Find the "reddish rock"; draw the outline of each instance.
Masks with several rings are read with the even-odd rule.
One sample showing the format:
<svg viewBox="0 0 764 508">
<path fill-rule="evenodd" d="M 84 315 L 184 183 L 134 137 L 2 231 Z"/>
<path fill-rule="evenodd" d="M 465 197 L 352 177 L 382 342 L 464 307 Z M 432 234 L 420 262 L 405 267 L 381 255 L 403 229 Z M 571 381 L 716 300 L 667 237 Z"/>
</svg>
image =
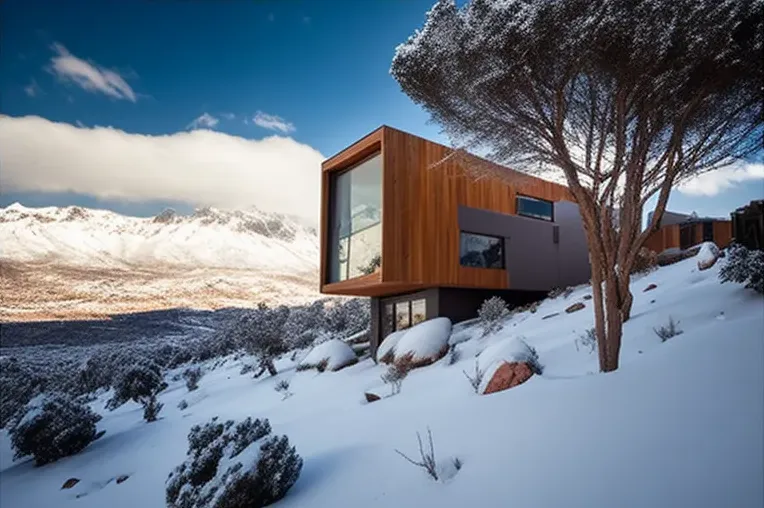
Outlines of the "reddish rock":
<svg viewBox="0 0 764 508">
<path fill-rule="evenodd" d="M 381 397 L 373 393 L 367 392 L 364 395 L 366 399 L 367 402 L 370 403 L 380 400 Z"/>
<path fill-rule="evenodd" d="M 718 255 L 709 258 L 705 260 L 699 260 L 697 263 L 698 270 L 701 271 L 706 270 L 710 268 L 715 264 L 719 257 Z"/>
<path fill-rule="evenodd" d="M 653 283 L 650 283 L 643 291 L 643 292 L 647 292 L 652 290 L 658 287 L 657 286 L 657 285 Z"/>
<path fill-rule="evenodd" d="M 70 489 L 76 485 L 80 480 L 77 478 L 69 478 L 69 479 L 65 481 L 61 489 Z"/>
<path fill-rule="evenodd" d="M 585 304 L 581 302 L 578 302 L 574 304 L 565 309 L 566 314 L 567 313 L 572 313 L 580 310 L 585 308 Z"/>
<path fill-rule="evenodd" d="M 496 370 L 483 392 L 484 395 L 508 389 L 523 383 L 529 379 L 534 374 L 531 368 L 526 362 L 503 362 Z"/>
<path fill-rule="evenodd" d="M 129 475 L 123 475 L 125 474 L 118 476 L 116 479 L 116 483 L 119 484 L 123 483 L 125 481 L 129 478 Z"/>
</svg>

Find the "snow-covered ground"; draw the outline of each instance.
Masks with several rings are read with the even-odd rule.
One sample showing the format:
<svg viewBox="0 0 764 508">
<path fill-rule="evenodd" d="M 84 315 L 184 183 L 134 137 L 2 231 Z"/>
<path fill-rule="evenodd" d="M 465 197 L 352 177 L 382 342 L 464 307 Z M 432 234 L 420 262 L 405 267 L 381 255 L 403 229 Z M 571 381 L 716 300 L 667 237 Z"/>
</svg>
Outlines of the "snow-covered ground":
<svg viewBox="0 0 764 508">
<path fill-rule="evenodd" d="M 113 412 L 103 411 L 103 397 L 92 406 L 105 415 L 98 427 L 107 433 L 78 455 L 36 469 L 28 459 L 12 463 L 7 434 L 0 435 L 0 506 L 12 508 L 80 507 L 84 508 L 163 507 L 167 474 L 185 458 L 188 428 L 216 416 L 239 420 L 248 416 L 269 418 L 275 434 L 287 434 L 305 463 L 300 478 L 278 507 L 440 507 L 758 507 L 764 506 L 764 305 L 763 297 L 734 284 L 719 284 L 718 266 L 699 272 L 694 257 L 634 280 L 633 318 L 625 325 L 621 368 L 614 373 L 598 374 L 596 354 L 575 342 L 593 324 L 591 302 L 583 298 L 590 290 L 582 286 L 568 296 L 544 302 L 535 313 L 514 314 L 497 334 L 481 338 L 480 329 L 455 326 L 450 341 L 458 337 L 459 362 L 449 366 L 447 358 L 408 374 L 400 394 L 392 397 L 379 378 L 385 367 L 366 360 L 337 372 L 295 372 L 298 359 L 278 361 L 279 376 L 257 380 L 239 374 L 240 362 L 233 360 L 206 375 L 195 392 L 187 393 L 182 381 L 174 382 L 159 398 L 166 404 L 158 423 L 143 423 L 139 406 L 130 403 Z M 509 390 L 485 396 L 476 395 L 461 370 L 473 371 L 476 353 L 519 337 L 538 351 L 545 373 Z M 416 431 L 432 430 L 437 461 L 460 458 L 462 469 L 446 482 L 436 482 L 400 457 L 395 450 L 418 457 Z M 684 332 L 662 343 L 653 330 L 672 317 Z M 273 389 L 280 379 L 289 379 L 292 396 L 285 399 Z M 563 310 L 574 302 L 585 302 L 586 309 L 568 315 Z M 382 400 L 366 404 L 363 394 L 368 390 L 383 396 Z M 71 490 L 60 490 L 70 476 L 83 480 Z M 184 412 L 176 407 L 182 398 L 190 405 Z M 124 483 L 116 484 L 116 476 L 131 475 Z M 642 292 L 652 282 L 658 288 Z"/>
</svg>

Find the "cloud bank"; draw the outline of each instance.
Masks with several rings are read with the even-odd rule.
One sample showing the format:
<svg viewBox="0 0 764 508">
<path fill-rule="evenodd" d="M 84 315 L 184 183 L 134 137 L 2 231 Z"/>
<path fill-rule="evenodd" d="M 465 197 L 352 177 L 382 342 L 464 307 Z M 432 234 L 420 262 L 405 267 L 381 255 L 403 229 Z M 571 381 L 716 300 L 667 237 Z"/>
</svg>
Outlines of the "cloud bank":
<svg viewBox="0 0 764 508">
<path fill-rule="evenodd" d="M 50 71 L 62 81 L 76 84 L 86 91 L 93 93 L 101 93 L 113 98 L 136 102 L 137 98 L 134 91 L 121 74 L 116 71 L 104 68 L 94 63 L 86 61 L 73 55 L 61 43 L 54 43 L 52 48 L 55 53 L 50 62 Z"/>
<path fill-rule="evenodd" d="M 742 161 L 731 166 L 711 172 L 702 174 L 684 182 L 678 186 L 678 190 L 683 194 L 700 196 L 715 196 L 721 192 L 734 187 L 745 182 L 758 181 L 758 185 L 762 185 L 764 178 L 764 164 L 760 163 L 747 163 Z"/>
<path fill-rule="evenodd" d="M 239 208 L 254 206 L 266 211 L 293 214 L 315 222 L 318 214 L 322 154 L 309 146 L 286 137 L 272 136 L 259 140 L 250 140 L 214 131 L 201 130 L 156 136 L 129 133 L 109 127 L 82 128 L 70 124 L 53 122 L 37 116 L 13 117 L 0 115 L 0 187 L 5 192 L 73 192 L 91 195 L 103 199 L 118 199 L 130 201 L 161 200 L 181 201 L 196 206 Z"/>
</svg>

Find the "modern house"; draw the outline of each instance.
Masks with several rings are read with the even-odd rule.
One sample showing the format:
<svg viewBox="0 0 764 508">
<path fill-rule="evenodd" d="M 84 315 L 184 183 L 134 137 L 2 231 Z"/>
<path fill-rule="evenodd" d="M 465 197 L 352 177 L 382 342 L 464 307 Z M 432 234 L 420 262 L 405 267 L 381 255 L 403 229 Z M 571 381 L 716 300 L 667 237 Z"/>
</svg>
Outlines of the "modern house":
<svg viewBox="0 0 764 508">
<path fill-rule="evenodd" d="M 448 158 L 456 152 L 447 147 L 384 125 L 322 163 L 321 238 L 321 293 L 372 297 L 372 351 L 391 331 L 403 329 L 435 316 L 447 316 L 455 322 L 475 317 L 480 304 L 491 295 L 501 295 L 509 304 L 520 304 L 539 299 L 551 289 L 584 283 L 590 279 L 590 267 L 583 227 L 577 206 L 565 186 L 532 177 L 472 156 L 475 161 L 497 171 L 493 177 L 477 178 L 465 172 L 463 158 Z"/>
<path fill-rule="evenodd" d="M 706 241 L 711 241 L 721 248 L 727 247 L 732 239 L 732 224 L 730 220 L 718 218 L 704 217 L 699 217 L 695 214 L 687 214 L 665 211 L 657 231 L 651 234 L 643 246 L 658 253 L 671 248 L 686 249 Z M 652 217 L 652 211 L 647 218 L 649 223 Z"/>
</svg>

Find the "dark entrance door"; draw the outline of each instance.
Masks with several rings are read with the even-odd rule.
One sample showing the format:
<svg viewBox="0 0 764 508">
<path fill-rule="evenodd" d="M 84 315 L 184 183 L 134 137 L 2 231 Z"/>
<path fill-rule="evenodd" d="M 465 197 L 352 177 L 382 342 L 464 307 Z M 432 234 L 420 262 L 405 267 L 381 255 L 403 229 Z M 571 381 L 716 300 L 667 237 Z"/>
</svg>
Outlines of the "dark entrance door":
<svg viewBox="0 0 764 508">
<path fill-rule="evenodd" d="M 680 224 L 680 249 L 684 250 L 691 247 L 697 243 L 695 236 L 695 223 L 691 223 L 687 224 Z"/>
<path fill-rule="evenodd" d="M 714 241 L 713 226 L 713 221 L 704 221 L 703 224 L 703 242 L 710 242 Z"/>
</svg>

